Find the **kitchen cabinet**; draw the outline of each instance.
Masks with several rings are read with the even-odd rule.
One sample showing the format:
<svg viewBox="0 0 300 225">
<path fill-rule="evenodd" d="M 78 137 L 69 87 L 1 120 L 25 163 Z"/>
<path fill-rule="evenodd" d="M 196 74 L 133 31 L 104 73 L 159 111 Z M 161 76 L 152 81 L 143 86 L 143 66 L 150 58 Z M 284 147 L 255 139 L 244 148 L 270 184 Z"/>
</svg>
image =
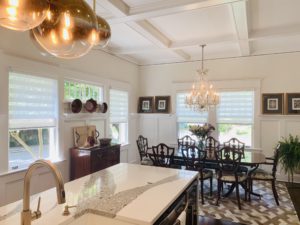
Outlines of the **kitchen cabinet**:
<svg viewBox="0 0 300 225">
<path fill-rule="evenodd" d="M 120 163 L 120 145 L 114 144 L 113 145 L 103 146 L 99 146 L 88 149 L 70 148 L 71 162 L 71 175 L 70 179 L 73 180 L 90 174 L 106 168 L 114 165 Z"/>
</svg>

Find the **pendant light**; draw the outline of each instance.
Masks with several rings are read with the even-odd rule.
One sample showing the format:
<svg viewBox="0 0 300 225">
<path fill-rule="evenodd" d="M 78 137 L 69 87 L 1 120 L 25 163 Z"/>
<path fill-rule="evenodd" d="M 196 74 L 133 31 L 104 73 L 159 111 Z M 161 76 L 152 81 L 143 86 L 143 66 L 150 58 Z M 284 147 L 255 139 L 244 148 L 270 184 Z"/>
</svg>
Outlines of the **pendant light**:
<svg viewBox="0 0 300 225">
<path fill-rule="evenodd" d="M 48 0 L 0 0 L 0 25 L 9 29 L 20 31 L 24 31 L 29 30 L 41 24 L 46 17 L 49 8 L 49 4 Z"/>
<path fill-rule="evenodd" d="M 97 19 L 98 29 L 94 31 L 93 38 L 93 42 L 95 46 L 97 46 L 106 47 L 109 42 L 111 35 L 111 29 L 109 25 L 106 20 L 96 14 L 96 0 L 93 0 L 93 8 L 94 12 L 96 15 Z"/>
<path fill-rule="evenodd" d="M 44 21 L 44 22 L 37 27 L 33 29 L 34 39 L 36 41 L 48 52 L 56 57 L 68 59 L 81 57 L 89 52 L 93 46 L 93 42 L 94 38 L 93 31 L 98 29 L 97 28 L 96 16 L 90 6 L 83 0 L 50 0 L 50 8 Z"/>
</svg>

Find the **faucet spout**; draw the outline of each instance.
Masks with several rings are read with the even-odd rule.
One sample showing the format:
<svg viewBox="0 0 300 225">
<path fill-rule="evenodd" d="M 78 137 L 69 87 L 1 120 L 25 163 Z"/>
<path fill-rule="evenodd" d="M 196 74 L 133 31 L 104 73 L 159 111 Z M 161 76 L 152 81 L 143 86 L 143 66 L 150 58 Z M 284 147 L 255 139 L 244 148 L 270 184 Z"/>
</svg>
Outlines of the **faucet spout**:
<svg viewBox="0 0 300 225">
<path fill-rule="evenodd" d="M 47 167 L 53 175 L 55 179 L 57 195 L 57 198 L 58 204 L 62 204 L 66 202 L 65 197 L 64 183 L 63 180 L 61 173 L 59 171 L 56 166 L 49 161 L 45 160 L 37 160 L 29 166 L 24 178 L 23 200 L 23 210 L 21 214 L 21 225 L 31 225 L 31 221 L 37 218 L 35 213 L 32 214 L 30 208 L 30 182 L 33 172 L 38 168 L 42 166 Z"/>
</svg>

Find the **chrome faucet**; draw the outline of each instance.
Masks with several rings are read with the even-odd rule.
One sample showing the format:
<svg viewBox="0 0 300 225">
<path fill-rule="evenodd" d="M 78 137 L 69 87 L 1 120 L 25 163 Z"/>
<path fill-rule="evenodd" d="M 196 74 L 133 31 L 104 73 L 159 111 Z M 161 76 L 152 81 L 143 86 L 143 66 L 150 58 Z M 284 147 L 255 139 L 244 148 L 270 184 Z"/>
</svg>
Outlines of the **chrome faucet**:
<svg viewBox="0 0 300 225">
<path fill-rule="evenodd" d="M 55 179 L 56 185 L 58 204 L 62 204 L 66 202 L 65 197 L 64 184 L 62 176 L 56 166 L 49 161 L 45 160 L 37 160 L 29 166 L 24 178 L 23 200 L 23 210 L 21 214 L 21 225 L 31 225 L 31 221 L 37 219 L 41 217 L 41 213 L 39 210 L 40 200 L 39 198 L 38 209 L 33 213 L 31 212 L 30 207 L 30 180 L 34 171 L 35 170 L 39 167 L 44 166 L 48 168 L 52 173 Z"/>
</svg>

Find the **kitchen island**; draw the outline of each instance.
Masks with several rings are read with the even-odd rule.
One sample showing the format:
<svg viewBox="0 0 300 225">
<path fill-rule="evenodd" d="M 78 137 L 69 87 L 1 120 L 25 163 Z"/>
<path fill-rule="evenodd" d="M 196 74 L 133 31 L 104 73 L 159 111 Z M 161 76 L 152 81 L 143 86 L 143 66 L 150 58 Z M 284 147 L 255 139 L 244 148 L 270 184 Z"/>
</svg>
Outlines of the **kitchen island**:
<svg viewBox="0 0 300 225">
<path fill-rule="evenodd" d="M 42 217 L 32 222 L 32 224 L 45 224 L 78 225 L 83 224 L 94 225 L 92 224 L 118 225 L 137 224 L 146 225 L 159 224 L 166 217 L 167 217 L 178 202 L 184 201 L 186 190 L 196 189 L 194 212 L 196 212 L 198 208 L 196 200 L 198 196 L 198 173 L 190 171 L 170 169 L 132 164 L 121 163 L 116 165 L 65 184 L 66 198 L 66 204 L 60 206 L 56 201 L 56 191 L 54 188 L 35 195 L 31 199 L 31 209 L 35 211 L 37 204 L 37 199 L 41 196 L 41 207 Z M 20 212 L 22 209 L 22 200 L 0 208 L 0 225 L 4 225 L 8 224 L 13 225 L 20 224 Z M 62 213 L 66 205 L 72 206 L 76 206 L 69 209 L 70 215 L 64 216 Z"/>
</svg>

